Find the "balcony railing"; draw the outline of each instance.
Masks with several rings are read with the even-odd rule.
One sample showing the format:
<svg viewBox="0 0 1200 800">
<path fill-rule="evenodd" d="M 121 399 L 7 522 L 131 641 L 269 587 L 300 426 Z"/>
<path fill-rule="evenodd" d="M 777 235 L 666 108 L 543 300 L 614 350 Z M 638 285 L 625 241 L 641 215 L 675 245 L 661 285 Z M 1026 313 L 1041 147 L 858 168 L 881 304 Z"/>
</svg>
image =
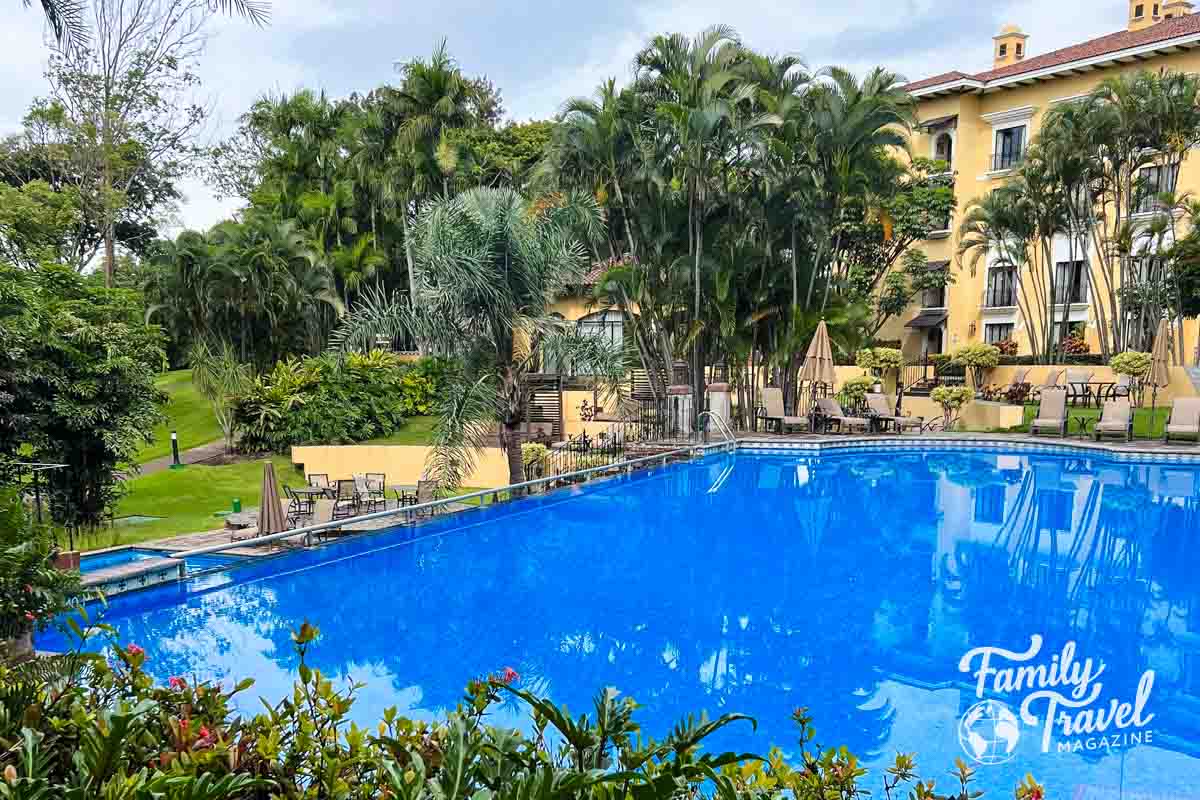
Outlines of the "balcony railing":
<svg viewBox="0 0 1200 800">
<path fill-rule="evenodd" d="M 946 307 L 945 289 L 927 289 L 922 292 L 922 308 L 931 309 L 938 309 Z"/>
<path fill-rule="evenodd" d="M 1022 163 L 1025 157 L 1024 149 L 1015 151 L 1004 151 L 991 154 L 991 171 L 996 172 L 1014 169 Z"/>
<path fill-rule="evenodd" d="M 1013 286 L 1009 284 L 996 284 L 988 286 L 985 292 L 983 304 L 985 308 L 1006 308 L 1015 306 L 1015 291 Z"/>
</svg>

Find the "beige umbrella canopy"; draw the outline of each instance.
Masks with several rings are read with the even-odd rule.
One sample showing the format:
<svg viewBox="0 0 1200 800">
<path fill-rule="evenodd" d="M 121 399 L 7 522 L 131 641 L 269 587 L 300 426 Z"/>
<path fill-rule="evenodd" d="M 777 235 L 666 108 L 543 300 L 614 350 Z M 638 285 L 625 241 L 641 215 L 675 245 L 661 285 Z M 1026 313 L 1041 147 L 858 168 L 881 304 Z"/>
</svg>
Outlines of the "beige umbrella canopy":
<svg viewBox="0 0 1200 800">
<path fill-rule="evenodd" d="M 287 530 L 287 522 L 279 494 L 279 488 L 273 464 L 268 461 L 264 466 L 262 489 L 262 496 L 258 519 L 258 531 L 260 536 L 281 532 Z"/>
<path fill-rule="evenodd" d="M 806 355 L 799 377 L 800 384 L 806 382 L 824 384 L 831 386 L 835 383 L 835 373 L 830 341 L 826 323 L 823 318 L 819 323 Z"/>
</svg>

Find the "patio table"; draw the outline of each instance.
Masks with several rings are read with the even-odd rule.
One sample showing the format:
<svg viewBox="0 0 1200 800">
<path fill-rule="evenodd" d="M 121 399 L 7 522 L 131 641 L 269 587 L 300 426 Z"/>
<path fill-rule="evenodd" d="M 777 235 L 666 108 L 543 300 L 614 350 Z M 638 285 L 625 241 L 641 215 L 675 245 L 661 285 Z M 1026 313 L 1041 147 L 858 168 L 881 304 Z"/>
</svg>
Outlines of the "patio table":
<svg viewBox="0 0 1200 800">
<path fill-rule="evenodd" d="M 320 487 L 300 487 L 291 489 L 293 493 L 310 500 L 333 497 L 333 490 Z"/>
<path fill-rule="evenodd" d="M 415 505 L 417 502 L 417 486 L 408 484 L 398 484 L 387 487 L 394 493 L 399 505 L 403 506 L 408 505 Z"/>
<path fill-rule="evenodd" d="M 1091 381 L 1087 382 L 1073 382 L 1069 384 L 1073 394 L 1077 397 L 1083 397 L 1085 407 L 1090 407 L 1094 398 L 1096 408 L 1100 408 L 1104 399 L 1108 399 L 1107 396 L 1116 385 L 1116 381 Z"/>
</svg>

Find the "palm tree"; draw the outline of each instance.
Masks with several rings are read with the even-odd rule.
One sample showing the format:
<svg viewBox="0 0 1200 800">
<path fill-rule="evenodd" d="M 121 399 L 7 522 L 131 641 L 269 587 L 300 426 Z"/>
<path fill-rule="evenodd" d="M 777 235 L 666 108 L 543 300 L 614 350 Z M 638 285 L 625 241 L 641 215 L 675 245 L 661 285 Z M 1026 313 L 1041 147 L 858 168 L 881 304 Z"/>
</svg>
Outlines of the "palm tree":
<svg viewBox="0 0 1200 800">
<path fill-rule="evenodd" d="M 39 0 L 47 23 L 50 27 L 58 44 L 65 49 L 88 44 L 90 36 L 85 18 L 86 0 Z M 266 0 L 217 0 L 216 7 L 224 13 L 234 13 L 247 19 L 257 26 L 265 26 L 270 21 L 270 3 Z M 22 0 L 22 4 L 26 7 L 32 6 L 33 0 Z"/>
<path fill-rule="evenodd" d="M 414 334 L 441 354 L 457 356 L 463 367 L 441 398 L 429 470 L 445 487 L 459 486 L 470 473 L 477 451 L 489 443 L 492 427 L 499 425 L 500 443 L 507 455 L 511 484 L 524 481 L 520 428 L 529 398 L 526 379 L 540 352 L 561 361 L 571 359 L 617 381 L 622 373 L 619 354 L 609 351 L 598 337 L 578 336 L 549 310 L 554 298 L 569 284 L 579 282 L 588 264 L 586 248 L 571 234 L 571 218 L 580 212 L 562 205 L 531 203 L 510 189 L 476 188 L 455 197 L 441 198 L 422 210 L 415 228 L 414 251 L 423 288 L 423 303 L 415 307 L 377 291 L 368 292 L 333 335 L 330 346 L 341 351 L 368 350 L 379 335 Z"/>
</svg>

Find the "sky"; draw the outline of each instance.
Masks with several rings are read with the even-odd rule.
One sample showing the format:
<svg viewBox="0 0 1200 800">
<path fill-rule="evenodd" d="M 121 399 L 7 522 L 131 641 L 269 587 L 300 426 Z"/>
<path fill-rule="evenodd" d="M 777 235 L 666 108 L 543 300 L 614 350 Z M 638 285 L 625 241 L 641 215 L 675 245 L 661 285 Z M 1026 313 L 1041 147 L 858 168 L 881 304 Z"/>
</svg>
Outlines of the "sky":
<svg viewBox="0 0 1200 800">
<path fill-rule="evenodd" d="M 380 0 L 272 0 L 272 23 L 261 30 L 235 18 L 214 20 L 198 72 L 202 80 L 201 98 L 212 110 L 202 135 L 203 142 L 217 141 L 235 128 L 239 117 L 257 97 L 308 87 L 341 96 L 395 80 L 394 62 L 429 55 L 442 37 L 466 74 L 486 74 L 501 90 L 509 118 L 522 120 L 551 117 L 568 97 L 591 94 L 606 77 L 628 80 L 633 56 L 655 33 L 681 32 L 691 35 L 717 22 L 732 26 L 746 44 L 762 52 L 798 55 L 811 69 L 837 64 L 861 73 L 880 64 L 912 80 L 955 69 L 971 72 L 991 67 L 992 38 L 1004 23 L 1018 23 L 1030 37 L 1026 46 L 1031 56 L 1124 28 L 1129 5 L 1123 0 L 975 0 L 791 0 L 785 3 L 766 0 L 532 0 L 442 0 L 436 3 L 391 3 Z M 37 4 L 27 9 L 17 0 L 3 0 L 9 4 L 0 33 L 0 135 L 15 131 L 33 98 L 46 92 L 44 26 Z M 186 197 L 173 224 L 203 229 L 232 213 L 241 201 L 217 199 L 198 178 L 186 178 L 181 187 Z"/>
</svg>

